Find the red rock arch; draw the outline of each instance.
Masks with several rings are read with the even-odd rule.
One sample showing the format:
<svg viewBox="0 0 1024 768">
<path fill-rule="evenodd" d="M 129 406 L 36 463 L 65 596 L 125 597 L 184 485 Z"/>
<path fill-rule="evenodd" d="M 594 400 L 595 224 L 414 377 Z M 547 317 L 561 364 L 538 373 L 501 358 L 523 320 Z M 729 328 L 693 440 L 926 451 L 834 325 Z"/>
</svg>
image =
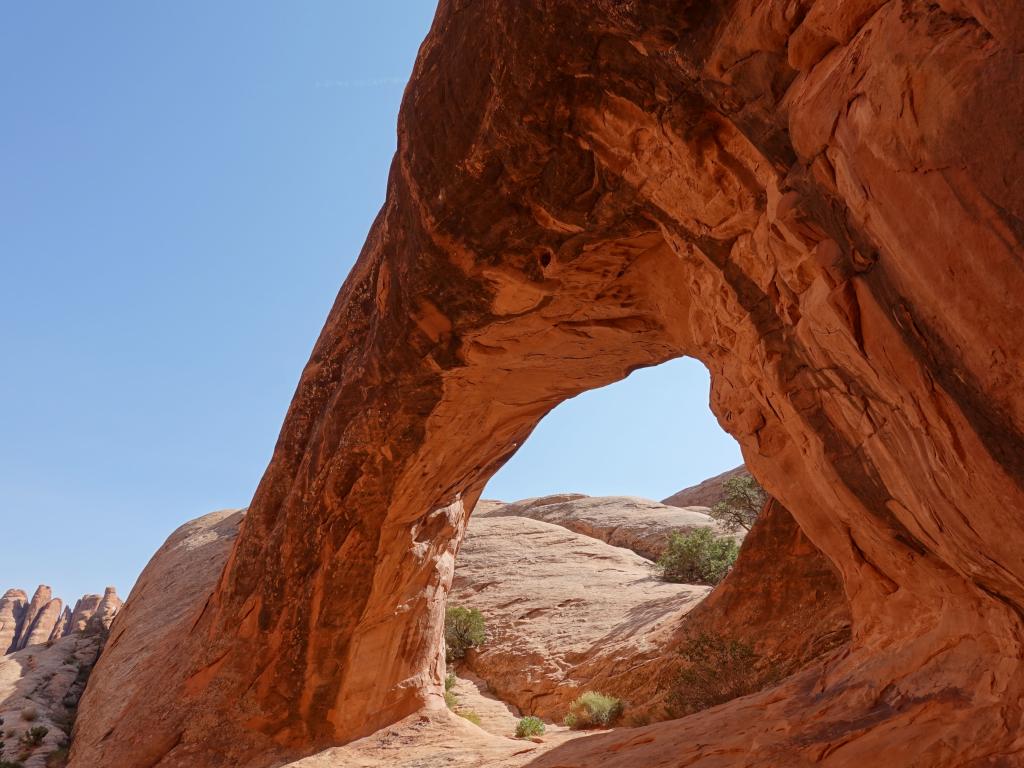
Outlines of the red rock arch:
<svg viewBox="0 0 1024 768">
<path fill-rule="evenodd" d="M 558 401 L 678 355 L 697 356 L 712 372 L 712 409 L 742 447 L 747 464 L 837 567 L 852 604 L 854 639 L 850 654 L 826 670 L 798 676 L 765 696 L 681 721 L 644 754 L 741 754 L 746 764 L 863 764 L 997 765 L 1019 758 L 1021 623 L 1024 589 L 1019 520 L 1024 504 L 1024 401 L 1019 395 L 1024 328 L 1015 316 L 1024 293 L 1021 122 L 1021 13 L 1012 2 L 922 2 L 521 2 L 442 2 L 405 96 L 388 197 L 304 371 L 273 457 L 218 586 L 168 658 L 149 660 L 119 727 L 85 715 L 72 765 L 176 766 L 268 764 L 273 755 L 300 755 L 371 732 L 439 698 L 441 610 L 464 523 L 486 480 Z"/>
</svg>

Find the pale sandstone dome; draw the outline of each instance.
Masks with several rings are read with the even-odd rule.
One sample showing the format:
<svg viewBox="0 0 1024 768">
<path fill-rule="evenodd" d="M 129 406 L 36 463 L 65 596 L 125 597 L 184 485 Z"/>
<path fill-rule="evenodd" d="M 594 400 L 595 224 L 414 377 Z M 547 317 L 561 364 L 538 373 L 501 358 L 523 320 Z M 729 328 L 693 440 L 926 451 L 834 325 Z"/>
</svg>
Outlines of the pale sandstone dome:
<svg viewBox="0 0 1024 768">
<path fill-rule="evenodd" d="M 503 505 L 497 502 L 489 502 L 485 510 L 474 510 L 473 520 L 479 517 L 492 518 L 510 516 L 528 518 L 558 525 L 618 547 L 625 547 L 650 560 L 657 560 L 664 551 L 669 534 L 673 532 L 689 533 L 697 528 L 709 528 L 720 534 L 727 533 L 709 513 L 708 507 L 695 507 L 679 508 L 639 497 L 627 496 L 592 497 L 579 494 L 570 494 L 534 498 Z"/>
</svg>

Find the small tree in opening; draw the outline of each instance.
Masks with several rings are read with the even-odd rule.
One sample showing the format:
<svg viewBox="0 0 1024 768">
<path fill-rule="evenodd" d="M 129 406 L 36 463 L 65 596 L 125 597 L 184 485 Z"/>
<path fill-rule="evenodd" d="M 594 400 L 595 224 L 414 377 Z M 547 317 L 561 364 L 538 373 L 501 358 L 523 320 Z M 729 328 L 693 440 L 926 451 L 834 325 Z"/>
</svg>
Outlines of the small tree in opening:
<svg viewBox="0 0 1024 768">
<path fill-rule="evenodd" d="M 734 532 L 741 530 L 749 531 L 766 503 L 768 495 L 749 474 L 730 478 L 724 481 L 725 499 L 715 504 L 711 511 L 711 515 L 721 522 L 727 530 Z"/>
<path fill-rule="evenodd" d="M 737 559 L 739 548 L 736 542 L 729 536 L 717 536 L 710 528 L 704 527 L 696 529 L 689 533 L 676 532 L 669 535 L 666 550 L 658 560 L 657 565 L 665 581 L 678 583 L 715 585 L 723 579 Z"/>
<path fill-rule="evenodd" d="M 446 609 L 445 626 L 446 660 L 450 662 L 464 657 L 468 649 L 482 644 L 485 639 L 485 623 L 482 614 L 476 609 L 470 609 L 460 606 L 451 606 Z"/>
</svg>

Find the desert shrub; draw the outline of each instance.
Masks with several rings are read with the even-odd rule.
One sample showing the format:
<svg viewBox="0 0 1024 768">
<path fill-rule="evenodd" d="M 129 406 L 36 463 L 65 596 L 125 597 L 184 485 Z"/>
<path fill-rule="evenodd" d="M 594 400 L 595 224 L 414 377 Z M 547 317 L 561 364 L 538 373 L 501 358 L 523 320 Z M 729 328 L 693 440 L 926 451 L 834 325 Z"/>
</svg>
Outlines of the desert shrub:
<svg viewBox="0 0 1024 768">
<path fill-rule="evenodd" d="M 571 729 L 579 730 L 610 727 L 621 717 L 624 707 L 621 701 L 617 698 L 588 690 L 570 704 L 569 711 L 564 720 L 564 724 Z"/>
<path fill-rule="evenodd" d="M 22 720 L 27 722 L 31 722 L 37 719 L 38 715 L 37 710 L 33 707 L 30 706 L 23 709 L 20 714 Z"/>
<path fill-rule="evenodd" d="M 45 737 L 49 732 L 48 728 L 44 726 L 35 726 L 25 732 L 20 739 L 20 743 L 27 748 L 33 748 L 41 745 Z"/>
<path fill-rule="evenodd" d="M 698 528 L 689 533 L 674 533 L 669 535 L 668 546 L 657 563 L 665 581 L 680 583 L 714 585 L 721 581 L 735 562 L 739 551 L 738 544 L 731 538 L 718 536 L 709 528 Z"/>
<path fill-rule="evenodd" d="M 61 747 L 48 755 L 45 764 L 46 768 L 65 768 L 68 762 L 69 756 L 69 751 L 67 747 Z"/>
<path fill-rule="evenodd" d="M 671 681 L 666 701 L 670 714 L 674 716 L 687 715 L 757 691 L 777 681 L 782 675 L 782 671 L 765 662 L 750 645 L 734 638 L 708 633 L 701 633 L 684 642 L 678 649 L 685 665 Z"/>
<path fill-rule="evenodd" d="M 766 503 L 768 495 L 750 475 L 731 477 L 722 483 L 726 498 L 712 506 L 711 515 L 723 523 L 726 529 L 735 532 L 741 529 L 749 531 Z"/>
<path fill-rule="evenodd" d="M 445 618 L 445 631 L 446 657 L 449 662 L 459 659 L 464 658 L 467 650 L 483 643 L 485 639 L 485 624 L 482 614 L 476 609 L 470 609 L 460 606 L 447 607 Z"/>
<path fill-rule="evenodd" d="M 453 690 L 456 683 L 456 676 L 452 673 L 447 673 L 444 682 L 444 700 L 449 709 L 453 709 L 456 707 L 458 700 L 457 695 Z"/>
<path fill-rule="evenodd" d="M 546 727 L 543 721 L 539 718 L 535 716 L 525 716 L 518 721 L 515 732 L 516 738 L 531 738 L 540 736 L 544 734 Z"/>
<path fill-rule="evenodd" d="M 21 762 L 12 761 L 3 759 L 0 759 L 0 768 L 24 768 Z"/>
<path fill-rule="evenodd" d="M 468 709 L 456 709 L 456 714 L 478 726 L 481 726 L 481 718 L 474 710 Z"/>
</svg>

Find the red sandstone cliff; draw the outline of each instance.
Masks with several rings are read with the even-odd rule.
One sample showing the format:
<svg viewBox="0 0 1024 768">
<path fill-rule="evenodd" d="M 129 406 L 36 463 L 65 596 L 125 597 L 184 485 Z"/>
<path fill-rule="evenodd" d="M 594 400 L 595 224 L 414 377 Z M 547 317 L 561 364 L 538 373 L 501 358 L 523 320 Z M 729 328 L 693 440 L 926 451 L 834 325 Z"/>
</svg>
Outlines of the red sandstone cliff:
<svg viewBox="0 0 1024 768">
<path fill-rule="evenodd" d="M 725 497 L 723 486 L 724 481 L 733 477 L 749 475 L 749 473 L 743 465 L 703 481 L 695 486 L 686 488 L 662 500 L 664 505 L 683 507 L 713 507 L 717 502 L 722 501 Z"/>
<path fill-rule="evenodd" d="M 712 373 L 712 410 L 741 445 L 746 465 L 833 564 L 852 607 L 849 651 L 759 694 L 677 721 L 570 743 L 534 765 L 949 766 L 1012 765 L 1022 760 L 1024 568 L 1018 531 L 1024 500 L 1024 400 L 1020 393 L 1024 325 L 1014 321 L 1024 293 L 1024 158 L 1020 128 L 1024 118 L 1024 8 L 1011 0 L 743 0 L 683 2 L 444 0 L 422 49 L 403 104 L 388 197 L 303 373 L 272 459 L 219 582 L 198 594 L 172 641 L 143 647 L 116 714 L 87 696 L 72 766 L 262 766 L 359 737 L 425 708 L 441 707 L 441 616 L 458 544 L 481 488 L 549 410 L 565 398 L 682 354 L 702 360 Z M 101 659 L 96 675 L 109 681 L 118 673 Z"/>
</svg>

